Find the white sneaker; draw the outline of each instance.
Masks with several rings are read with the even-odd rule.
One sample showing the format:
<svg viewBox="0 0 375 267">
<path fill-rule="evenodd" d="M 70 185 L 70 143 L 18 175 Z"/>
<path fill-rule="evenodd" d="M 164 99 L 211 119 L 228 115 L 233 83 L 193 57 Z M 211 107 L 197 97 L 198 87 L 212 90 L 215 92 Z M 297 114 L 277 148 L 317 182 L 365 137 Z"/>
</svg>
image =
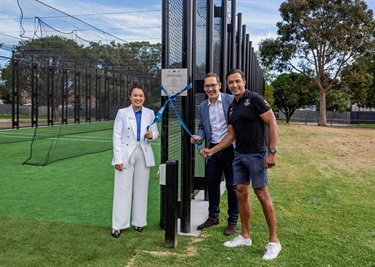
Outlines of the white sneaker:
<svg viewBox="0 0 375 267">
<path fill-rule="evenodd" d="M 251 246 L 252 242 L 252 240 L 251 239 L 247 239 L 242 236 L 243 235 L 239 235 L 232 240 L 228 241 L 224 243 L 224 246 L 229 247 L 246 246 Z"/>
<path fill-rule="evenodd" d="M 263 257 L 264 260 L 271 260 L 275 259 L 278 255 L 282 248 L 280 242 L 274 243 L 276 242 L 271 242 L 267 244 L 265 248 L 266 248 L 266 251 Z"/>
</svg>

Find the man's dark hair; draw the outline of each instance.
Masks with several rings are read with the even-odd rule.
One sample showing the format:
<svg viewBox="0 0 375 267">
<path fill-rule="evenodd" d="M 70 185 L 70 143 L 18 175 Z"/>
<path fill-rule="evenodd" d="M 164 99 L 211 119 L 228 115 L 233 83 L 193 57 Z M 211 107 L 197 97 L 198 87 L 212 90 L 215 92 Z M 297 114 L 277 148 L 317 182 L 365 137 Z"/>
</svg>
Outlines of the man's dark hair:
<svg viewBox="0 0 375 267">
<path fill-rule="evenodd" d="M 245 76 L 244 72 L 238 69 L 231 69 L 226 75 L 226 80 L 228 77 L 229 76 L 233 74 L 238 73 L 241 75 L 242 80 L 246 80 L 245 77 Z"/>
<path fill-rule="evenodd" d="M 219 75 L 213 72 L 209 73 L 208 72 L 205 76 L 205 78 L 211 77 L 215 77 L 217 81 L 217 83 L 220 83 L 220 77 L 218 76 Z"/>
</svg>

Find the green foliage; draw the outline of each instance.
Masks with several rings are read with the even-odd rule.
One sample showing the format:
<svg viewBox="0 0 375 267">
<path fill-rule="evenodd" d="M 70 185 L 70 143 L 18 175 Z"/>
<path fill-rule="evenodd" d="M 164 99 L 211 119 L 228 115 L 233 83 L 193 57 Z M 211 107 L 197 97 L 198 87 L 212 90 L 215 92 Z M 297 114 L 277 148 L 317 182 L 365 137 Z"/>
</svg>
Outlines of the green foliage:
<svg viewBox="0 0 375 267">
<path fill-rule="evenodd" d="M 111 41 L 110 45 L 100 45 L 96 43 L 91 43 L 90 47 L 86 48 L 87 54 L 94 55 L 96 56 L 97 66 L 100 67 L 101 71 L 110 74 L 118 73 L 132 77 L 131 82 L 125 85 L 130 87 L 132 83 L 136 82 L 145 86 L 145 77 L 149 77 L 147 86 L 153 90 L 147 91 L 147 106 L 151 108 L 155 108 L 160 106 L 160 81 L 159 77 L 161 76 L 161 54 L 162 48 L 160 43 L 155 44 L 151 44 L 148 42 L 136 42 L 120 44 Z"/>
<path fill-rule="evenodd" d="M 161 44 L 151 44 L 148 42 L 136 42 L 120 44 L 118 43 L 112 42 L 108 45 L 100 45 L 96 43 L 92 43 L 85 50 L 87 54 L 94 58 L 101 69 L 112 72 L 119 71 L 131 71 L 135 73 L 141 73 L 139 74 L 156 72 L 160 69 L 161 57 Z"/>
<path fill-rule="evenodd" d="M 17 78 L 18 88 L 21 88 L 20 97 L 29 98 L 33 87 L 38 89 L 38 105 L 47 105 L 48 90 L 54 87 L 54 120 L 58 122 L 58 106 L 62 103 L 63 86 L 69 96 L 73 95 L 72 90 L 86 90 L 91 84 L 91 88 L 95 86 L 94 78 L 98 75 L 109 77 L 118 82 L 124 82 L 123 86 L 128 89 L 132 83 L 137 82 L 147 88 L 153 89 L 148 92 L 146 101 L 151 108 L 160 106 L 160 88 L 161 50 L 161 44 L 151 44 L 147 42 L 137 42 L 120 44 L 113 41 L 108 45 L 101 45 L 97 43 L 92 43 L 87 47 L 80 46 L 73 40 L 56 36 L 23 41 L 15 48 L 14 57 L 17 61 Z M 3 83 L 0 87 L 0 95 L 9 101 L 12 89 L 12 64 L 1 70 Z M 80 105 L 87 98 L 74 98 L 72 104 L 78 100 Z M 106 89 L 112 91 L 113 81 Z M 104 88 L 104 79 L 101 79 L 101 88 Z M 107 92 L 113 99 L 115 94 Z M 34 69 L 30 68 L 33 63 Z"/>
<path fill-rule="evenodd" d="M 296 109 L 303 107 L 310 104 L 315 104 L 316 100 L 318 97 L 318 92 L 314 83 L 313 80 L 301 74 L 295 73 L 285 73 L 278 76 L 271 84 L 274 89 L 273 92 L 274 104 L 281 112 L 285 114 L 287 123 L 289 123 L 290 119 L 294 113 Z"/>
<path fill-rule="evenodd" d="M 373 94 L 375 86 L 374 78 L 375 60 L 372 59 L 375 58 L 375 54 L 371 57 L 359 57 L 353 64 L 348 66 L 343 70 L 342 75 L 342 83 L 344 87 L 346 87 L 350 94 L 352 104 L 355 104 L 360 107 L 375 107 L 375 103 L 373 99 Z"/>
<path fill-rule="evenodd" d="M 287 71 L 295 70 L 314 78 L 320 92 L 320 125 L 326 125 L 326 93 L 336 82 L 342 70 L 352 59 L 370 52 L 374 50 L 375 24 L 372 10 L 369 10 L 364 1 L 350 0 L 288 0 L 281 4 L 280 11 L 282 21 L 277 23 L 279 37 L 262 41 L 260 45 L 260 57 L 264 65 L 272 70 Z M 326 77 L 330 77 L 330 82 L 325 84 Z"/>
<path fill-rule="evenodd" d="M 326 107 L 328 111 L 338 111 L 342 112 L 351 110 L 350 109 L 350 95 L 345 88 L 343 88 L 339 85 L 335 86 L 334 86 L 328 91 L 326 96 L 327 100 L 327 105 Z"/>
<path fill-rule="evenodd" d="M 274 92 L 274 88 L 271 86 L 267 84 L 265 86 L 265 98 L 269 104 L 273 107 L 274 105 L 274 95 L 273 97 Z M 273 108 L 274 112 L 275 111 L 278 110 Z"/>
<path fill-rule="evenodd" d="M 10 82 L 11 84 L 11 79 L 8 77 L 12 77 L 10 75 L 10 70 L 7 68 L 1 68 L 0 71 L 0 99 L 2 99 L 6 101 L 8 104 L 10 101 L 12 92 L 11 87 L 12 89 Z"/>
<path fill-rule="evenodd" d="M 372 56 L 372 57 L 367 58 L 368 60 L 368 72 L 372 75 L 373 79 L 373 81 L 368 90 L 367 94 L 367 98 L 366 102 L 368 107 L 375 107 L 375 67 L 375 52 Z"/>
</svg>

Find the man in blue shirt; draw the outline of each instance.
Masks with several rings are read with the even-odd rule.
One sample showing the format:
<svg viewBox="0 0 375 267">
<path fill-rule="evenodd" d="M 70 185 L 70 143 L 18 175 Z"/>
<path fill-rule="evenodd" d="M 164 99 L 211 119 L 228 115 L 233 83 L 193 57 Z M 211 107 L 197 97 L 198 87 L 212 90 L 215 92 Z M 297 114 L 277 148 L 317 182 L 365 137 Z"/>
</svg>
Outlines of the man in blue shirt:
<svg viewBox="0 0 375 267">
<path fill-rule="evenodd" d="M 227 236 L 235 234 L 239 211 L 238 210 L 238 203 L 236 193 L 236 187 L 233 180 L 233 170 L 232 166 L 234 155 L 233 144 L 217 153 L 207 160 L 206 171 L 207 169 L 207 183 L 209 203 L 209 215 L 207 220 L 196 228 L 200 230 L 219 224 L 219 216 L 220 210 L 219 206 L 221 193 L 220 188 L 222 173 L 225 175 L 226 188 L 228 192 L 228 223 L 224 233 Z M 234 98 L 231 95 L 220 92 L 221 84 L 219 76 L 215 73 L 209 73 L 205 76 L 204 83 L 204 89 L 208 98 L 200 104 L 198 108 L 199 122 L 197 135 L 193 135 L 190 143 L 198 142 L 199 144 L 206 140 L 206 147 L 211 148 L 220 142 L 228 132 L 228 109 Z"/>
</svg>

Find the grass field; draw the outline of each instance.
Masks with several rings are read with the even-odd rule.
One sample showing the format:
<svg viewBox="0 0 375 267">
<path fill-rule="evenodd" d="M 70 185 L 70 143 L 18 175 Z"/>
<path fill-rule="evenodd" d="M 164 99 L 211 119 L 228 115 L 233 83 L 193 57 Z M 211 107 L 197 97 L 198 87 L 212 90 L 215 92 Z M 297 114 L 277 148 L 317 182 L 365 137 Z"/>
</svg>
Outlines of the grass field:
<svg viewBox="0 0 375 267">
<path fill-rule="evenodd" d="M 157 197 L 159 193 L 158 181 L 153 178 L 157 168 L 152 169 L 149 192 L 156 198 L 149 202 L 148 215 L 148 225 L 143 233 L 126 229 L 118 240 L 111 237 L 110 232 L 113 189 L 113 169 L 110 163 L 112 155 L 110 151 L 58 161 L 41 168 L 21 164 L 29 154 L 29 143 L 0 144 L 0 230 L 0 266 L 375 266 L 375 232 L 374 228 L 375 208 L 375 129 L 356 127 L 326 127 L 280 124 L 277 165 L 269 174 L 271 196 L 275 205 L 278 223 L 278 233 L 283 249 L 278 258 L 270 263 L 261 260 L 268 237 L 268 232 L 260 205 L 252 192 L 253 214 L 251 225 L 253 246 L 244 248 L 225 248 L 222 243 L 230 239 L 223 235 L 226 219 L 225 194 L 221 203 L 221 224 L 204 231 L 200 237 L 178 236 L 178 246 L 174 249 L 164 248 L 164 232 L 158 228 L 159 201 Z M 156 146 L 155 155 L 160 154 Z"/>
</svg>

